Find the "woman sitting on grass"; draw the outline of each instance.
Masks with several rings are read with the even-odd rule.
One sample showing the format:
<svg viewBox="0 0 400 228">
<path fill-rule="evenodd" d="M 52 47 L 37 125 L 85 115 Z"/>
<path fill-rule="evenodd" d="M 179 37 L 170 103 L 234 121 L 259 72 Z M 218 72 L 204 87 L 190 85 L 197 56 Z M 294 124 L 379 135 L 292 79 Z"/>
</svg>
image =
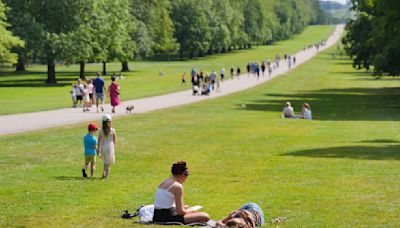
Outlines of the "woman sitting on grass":
<svg viewBox="0 0 400 228">
<path fill-rule="evenodd" d="M 186 161 L 180 161 L 173 164 L 171 170 L 173 176 L 161 182 L 158 187 L 156 192 L 155 199 L 154 208 L 153 222 L 178 222 L 184 224 L 188 224 L 198 222 L 207 222 L 209 219 L 209 214 L 202 212 L 198 212 L 197 210 L 186 208 L 183 199 L 183 184 L 186 180 L 189 174 L 189 171 L 186 165 Z"/>
<path fill-rule="evenodd" d="M 301 113 L 301 118 L 309 120 L 312 120 L 312 114 L 310 106 L 308 103 L 304 103 L 303 106 Z"/>
</svg>

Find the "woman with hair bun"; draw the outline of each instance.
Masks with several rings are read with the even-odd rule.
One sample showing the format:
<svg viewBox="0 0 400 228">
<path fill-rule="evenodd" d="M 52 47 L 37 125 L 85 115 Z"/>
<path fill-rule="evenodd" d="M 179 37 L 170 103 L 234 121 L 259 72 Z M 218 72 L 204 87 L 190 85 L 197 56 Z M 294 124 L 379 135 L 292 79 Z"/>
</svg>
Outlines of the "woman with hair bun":
<svg viewBox="0 0 400 228">
<path fill-rule="evenodd" d="M 178 222 L 184 224 L 188 224 L 198 222 L 207 222 L 209 219 L 209 214 L 202 212 L 198 212 L 197 210 L 190 208 L 186 208 L 183 199 L 183 184 L 189 176 L 189 171 L 185 161 L 180 161 L 173 164 L 171 169 L 172 177 L 165 180 L 160 183 L 157 189 L 155 197 L 153 222 Z"/>
</svg>

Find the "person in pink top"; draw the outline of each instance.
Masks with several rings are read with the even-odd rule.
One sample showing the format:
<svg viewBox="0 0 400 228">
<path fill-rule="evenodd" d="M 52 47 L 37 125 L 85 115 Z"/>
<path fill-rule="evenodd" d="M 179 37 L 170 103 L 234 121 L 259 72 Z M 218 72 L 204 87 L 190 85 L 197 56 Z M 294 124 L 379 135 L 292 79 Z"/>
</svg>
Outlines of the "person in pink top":
<svg viewBox="0 0 400 228">
<path fill-rule="evenodd" d="M 109 87 L 109 91 L 111 104 L 112 108 L 112 112 L 115 113 L 115 107 L 119 105 L 120 103 L 120 96 L 119 98 L 120 89 L 119 85 L 115 82 L 115 76 L 112 76 L 111 79 L 112 81 Z"/>
</svg>

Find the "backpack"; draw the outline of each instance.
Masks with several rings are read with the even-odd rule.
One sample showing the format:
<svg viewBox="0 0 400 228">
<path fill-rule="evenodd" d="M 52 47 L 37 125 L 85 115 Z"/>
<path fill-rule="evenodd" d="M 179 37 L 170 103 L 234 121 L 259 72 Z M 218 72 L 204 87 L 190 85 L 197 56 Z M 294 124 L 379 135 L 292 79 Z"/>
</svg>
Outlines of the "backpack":
<svg viewBox="0 0 400 228">
<path fill-rule="evenodd" d="M 147 206 L 142 205 L 137 209 L 135 213 L 131 214 L 130 214 L 128 210 L 125 210 L 123 215 L 121 217 L 125 219 L 131 219 L 135 217 L 139 217 L 139 223 L 151 223 L 153 219 L 154 209 L 154 205 L 145 205 Z"/>
</svg>

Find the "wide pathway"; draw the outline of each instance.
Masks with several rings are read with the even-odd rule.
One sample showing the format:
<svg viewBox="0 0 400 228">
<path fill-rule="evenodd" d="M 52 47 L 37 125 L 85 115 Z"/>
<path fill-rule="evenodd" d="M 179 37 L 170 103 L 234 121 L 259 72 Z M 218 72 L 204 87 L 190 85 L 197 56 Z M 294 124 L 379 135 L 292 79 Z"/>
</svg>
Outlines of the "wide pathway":
<svg viewBox="0 0 400 228">
<path fill-rule="evenodd" d="M 122 105 L 116 109 L 116 113 L 112 115 L 113 117 L 127 115 L 125 111 L 125 106 L 132 105 L 136 106 L 133 113 L 143 113 L 166 108 L 192 103 L 223 96 L 250 88 L 264 83 L 272 78 L 283 74 L 289 71 L 288 65 L 285 60 L 281 60 L 279 68 L 273 71 L 271 77 L 260 77 L 260 80 L 253 76 L 249 77 L 248 75 L 244 74 L 238 79 L 224 81 L 221 85 L 221 92 L 214 92 L 209 96 L 192 96 L 192 91 L 188 90 L 152 97 L 127 101 L 124 101 Z M 82 108 L 67 108 L 49 111 L 0 116 L 0 135 L 4 135 L 9 134 L 55 127 L 73 124 L 82 123 L 86 126 L 89 121 L 100 121 L 103 113 L 89 112 L 82 112 Z M 296 65 L 291 68 L 295 68 L 314 57 L 318 52 L 314 47 L 294 54 L 296 57 Z M 344 25 L 338 25 L 334 33 L 330 36 L 325 45 L 318 50 L 321 51 L 335 44 L 339 39 L 344 30 Z M 107 104 L 105 112 L 110 113 L 111 109 Z M 243 73 L 246 69 L 242 68 Z M 229 72 L 226 77 L 229 78 Z"/>
</svg>

